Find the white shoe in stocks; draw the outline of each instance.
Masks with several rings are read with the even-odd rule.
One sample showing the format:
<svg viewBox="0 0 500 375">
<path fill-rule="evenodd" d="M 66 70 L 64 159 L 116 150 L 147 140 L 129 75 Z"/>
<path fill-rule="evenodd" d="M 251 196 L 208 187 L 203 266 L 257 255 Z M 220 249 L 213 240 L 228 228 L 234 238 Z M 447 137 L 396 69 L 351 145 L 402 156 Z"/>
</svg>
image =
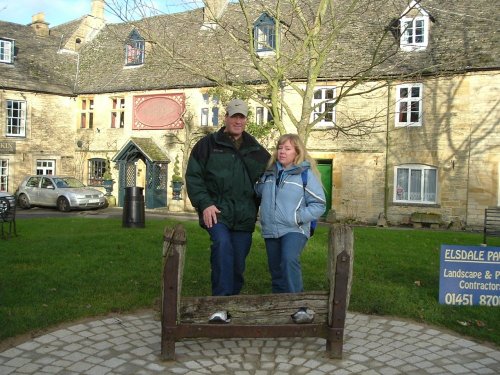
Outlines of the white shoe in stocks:
<svg viewBox="0 0 500 375">
<path fill-rule="evenodd" d="M 209 319 L 209 323 L 223 323 L 223 324 L 232 322 L 231 321 L 231 316 L 228 311 L 218 311 L 211 315 Z"/>
<path fill-rule="evenodd" d="M 312 323 L 314 319 L 314 311 L 311 309 L 305 307 L 301 307 L 298 311 L 291 315 L 293 322 L 297 324 Z"/>
</svg>

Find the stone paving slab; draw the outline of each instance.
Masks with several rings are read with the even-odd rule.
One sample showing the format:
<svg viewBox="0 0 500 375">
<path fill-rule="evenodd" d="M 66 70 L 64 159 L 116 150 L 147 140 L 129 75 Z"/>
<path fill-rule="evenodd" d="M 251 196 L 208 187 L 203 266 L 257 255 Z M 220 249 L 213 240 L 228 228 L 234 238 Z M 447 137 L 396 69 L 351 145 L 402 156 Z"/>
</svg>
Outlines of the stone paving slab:
<svg viewBox="0 0 500 375">
<path fill-rule="evenodd" d="M 272 375 L 307 374 L 314 375 L 333 374 L 337 375 L 358 374 L 368 375 L 467 374 L 500 374 L 500 351 L 447 332 L 431 327 L 410 322 L 351 313 L 347 314 L 343 356 L 342 360 L 328 359 L 325 352 L 326 340 L 317 338 L 241 339 L 195 339 L 185 340 L 176 344 L 176 360 L 165 362 L 160 361 L 161 325 L 153 312 L 81 323 L 46 334 L 6 350 L 0 353 L 0 375 L 22 374 L 101 375 L 203 374 Z"/>
</svg>

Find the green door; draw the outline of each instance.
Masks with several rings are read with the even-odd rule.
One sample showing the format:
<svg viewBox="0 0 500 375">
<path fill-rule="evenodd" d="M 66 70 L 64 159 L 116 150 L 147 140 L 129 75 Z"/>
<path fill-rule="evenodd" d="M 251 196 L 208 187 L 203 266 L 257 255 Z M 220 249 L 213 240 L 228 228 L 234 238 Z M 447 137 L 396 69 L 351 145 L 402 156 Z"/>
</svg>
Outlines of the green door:
<svg viewBox="0 0 500 375">
<path fill-rule="evenodd" d="M 331 208 L 332 200 L 332 160 L 317 160 L 318 169 L 321 174 L 321 180 L 324 188 L 326 199 L 326 206 L 327 208 L 323 216 L 326 216 L 328 212 Z"/>
</svg>

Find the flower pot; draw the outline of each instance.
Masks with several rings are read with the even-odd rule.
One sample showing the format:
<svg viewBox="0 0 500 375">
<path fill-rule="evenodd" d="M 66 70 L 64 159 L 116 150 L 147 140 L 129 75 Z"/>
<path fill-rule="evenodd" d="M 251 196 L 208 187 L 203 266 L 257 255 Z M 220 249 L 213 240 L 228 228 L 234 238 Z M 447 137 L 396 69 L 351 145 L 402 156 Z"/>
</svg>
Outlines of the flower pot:
<svg viewBox="0 0 500 375">
<path fill-rule="evenodd" d="M 184 183 L 181 181 L 173 181 L 172 184 L 173 197 L 172 199 L 176 200 L 180 200 L 182 199 L 181 195 Z"/>
</svg>

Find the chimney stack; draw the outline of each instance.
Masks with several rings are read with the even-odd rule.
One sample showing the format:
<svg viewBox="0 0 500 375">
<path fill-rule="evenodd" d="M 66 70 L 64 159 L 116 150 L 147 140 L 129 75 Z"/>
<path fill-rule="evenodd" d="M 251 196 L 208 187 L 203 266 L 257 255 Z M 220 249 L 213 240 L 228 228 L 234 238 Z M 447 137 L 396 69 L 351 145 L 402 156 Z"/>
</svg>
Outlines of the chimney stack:
<svg viewBox="0 0 500 375">
<path fill-rule="evenodd" d="M 99 19 L 103 20 L 104 18 L 104 13 L 105 1 L 103 0 L 92 0 L 91 13 L 91 15 Z"/>
<path fill-rule="evenodd" d="M 215 24 L 222 14 L 229 0 L 203 0 L 204 6 L 204 23 L 208 24 L 213 23 Z"/>
<path fill-rule="evenodd" d="M 45 16 L 43 12 L 41 12 L 32 16 L 32 22 L 30 25 L 34 30 L 37 36 L 48 36 L 49 34 L 49 26 L 48 28 L 49 23 L 45 22 Z"/>
</svg>

